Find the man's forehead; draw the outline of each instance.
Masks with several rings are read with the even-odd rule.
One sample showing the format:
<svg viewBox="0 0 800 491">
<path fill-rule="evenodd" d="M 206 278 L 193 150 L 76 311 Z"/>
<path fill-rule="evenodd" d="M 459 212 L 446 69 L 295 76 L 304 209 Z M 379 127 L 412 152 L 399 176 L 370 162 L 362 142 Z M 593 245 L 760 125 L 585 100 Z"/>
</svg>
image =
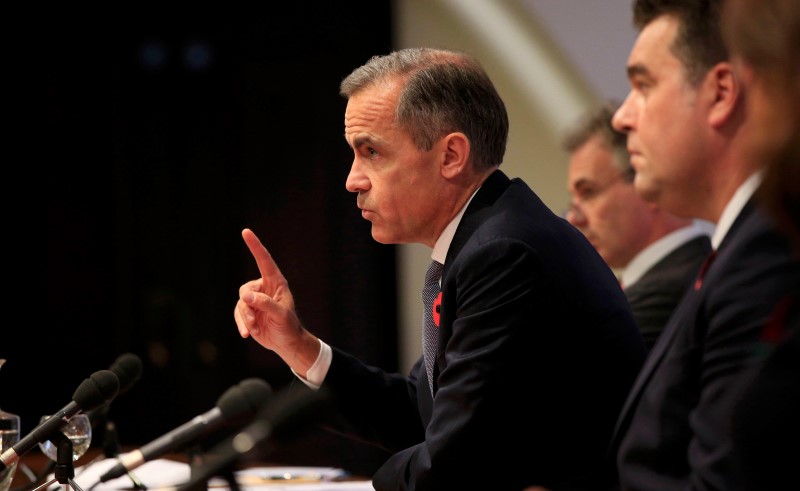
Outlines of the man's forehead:
<svg viewBox="0 0 800 491">
<path fill-rule="evenodd" d="M 345 130 L 345 138 L 353 145 L 368 143 L 376 144 L 380 141 L 384 141 L 397 131 L 396 122 L 396 111 L 397 91 L 389 90 L 385 85 L 366 88 L 351 96 L 346 107 L 344 120 Z"/>
<path fill-rule="evenodd" d="M 618 171 L 613 161 L 614 157 L 608 146 L 600 141 L 591 139 L 570 157 L 569 173 L 569 180 L 576 185 L 580 182 L 588 183 L 596 181 L 606 176 L 615 174 Z"/>
<path fill-rule="evenodd" d="M 646 67 L 661 62 L 657 59 L 653 59 L 654 54 L 661 55 L 672 56 L 671 48 L 673 46 L 678 27 L 678 19 L 672 16 L 668 16 L 664 15 L 653 20 L 642 29 L 634 44 L 629 57 L 628 63 L 630 72 L 631 67 Z"/>
</svg>

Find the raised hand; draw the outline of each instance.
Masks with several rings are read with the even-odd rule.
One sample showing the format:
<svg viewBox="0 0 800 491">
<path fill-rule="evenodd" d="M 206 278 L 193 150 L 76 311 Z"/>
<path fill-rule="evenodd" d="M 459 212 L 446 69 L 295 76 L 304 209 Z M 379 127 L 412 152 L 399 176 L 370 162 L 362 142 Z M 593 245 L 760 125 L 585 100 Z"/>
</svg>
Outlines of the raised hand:
<svg viewBox="0 0 800 491">
<path fill-rule="evenodd" d="M 242 236 L 257 264 L 261 278 L 246 282 L 239 288 L 239 297 L 234 310 L 234 316 L 240 335 L 245 338 L 251 337 L 264 347 L 277 353 L 299 375 L 304 376 L 317 357 L 319 350 L 319 341 L 302 326 L 296 314 L 294 300 L 287 281 L 269 253 L 255 234 L 249 229 L 243 229 Z"/>
</svg>

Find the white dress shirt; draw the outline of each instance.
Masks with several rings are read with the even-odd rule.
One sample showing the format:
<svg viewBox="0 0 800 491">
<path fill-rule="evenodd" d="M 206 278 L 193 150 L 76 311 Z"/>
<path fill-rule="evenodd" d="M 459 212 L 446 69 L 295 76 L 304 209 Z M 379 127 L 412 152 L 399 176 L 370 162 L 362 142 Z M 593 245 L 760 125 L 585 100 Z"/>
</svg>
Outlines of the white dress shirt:
<svg viewBox="0 0 800 491">
<path fill-rule="evenodd" d="M 626 289 L 635 283 L 658 262 L 674 250 L 693 239 L 701 235 L 710 236 L 713 228 L 709 222 L 696 221 L 691 224 L 674 231 L 652 243 L 640 251 L 626 266 L 621 277 L 621 282 Z"/>
<path fill-rule="evenodd" d="M 294 374 L 308 386 L 315 389 L 320 387 L 326 375 L 332 360 L 332 351 L 329 345 L 320 339 L 320 351 L 317 358 L 314 363 L 308 371 L 306 379 L 302 377 L 292 370 Z M 459 224 L 467 207 L 477 192 L 477 189 L 459 212 L 445 228 L 436 242 L 432 251 L 431 258 L 444 265 L 446 255 Z"/>
</svg>

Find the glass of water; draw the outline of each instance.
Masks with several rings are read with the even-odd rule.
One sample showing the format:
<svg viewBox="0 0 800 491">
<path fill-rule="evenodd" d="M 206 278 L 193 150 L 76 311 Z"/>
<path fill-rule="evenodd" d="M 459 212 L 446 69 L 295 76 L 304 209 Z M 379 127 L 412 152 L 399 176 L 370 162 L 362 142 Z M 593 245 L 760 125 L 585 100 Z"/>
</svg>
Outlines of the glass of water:
<svg viewBox="0 0 800 491">
<path fill-rule="evenodd" d="M 72 416 L 66 421 L 60 430 L 72 443 L 73 456 L 72 460 L 75 461 L 85 454 L 90 447 L 92 435 L 92 429 L 89 417 L 86 414 L 80 413 Z M 47 439 L 46 441 L 39 443 L 39 447 L 45 455 L 53 461 L 57 461 L 57 444 Z M 50 418 L 50 415 L 41 416 L 40 424 Z"/>
<path fill-rule="evenodd" d="M 0 453 L 4 452 L 19 441 L 19 433 L 20 421 L 19 416 L 6 412 L 0 409 Z M 16 461 L 0 472 L 0 491 L 8 491 L 14 476 L 17 465 Z"/>
<path fill-rule="evenodd" d="M 20 419 L 18 415 L 0 409 L 0 453 L 3 453 L 19 441 L 20 437 Z M 0 473 L 0 491 L 8 491 L 11 485 L 17 466 L 17 461 L 4 468 Z M 0 359 L 0 368 L 7 361 L 4 359 Z"/>
</svg>

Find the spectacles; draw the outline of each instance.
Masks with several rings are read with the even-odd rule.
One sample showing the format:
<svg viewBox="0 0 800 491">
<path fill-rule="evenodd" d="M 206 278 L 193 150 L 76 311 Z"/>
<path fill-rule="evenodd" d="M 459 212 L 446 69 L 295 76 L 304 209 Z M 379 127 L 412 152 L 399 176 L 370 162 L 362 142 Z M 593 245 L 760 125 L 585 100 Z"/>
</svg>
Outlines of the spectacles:
<svg viewBox="0 0 800 491">
<path fill-rule="evenodd" d="M 567 209 L 567 214 L 571 213 L 581 217 L 583 216 L 582 206 L 590 204 L 621 180 L 629 182 L 629 173 L 622 172 L 617 175 L 603 184 L 598 186 L 590 185 L 582 186 L 571 199 Z"/>
</svg>

